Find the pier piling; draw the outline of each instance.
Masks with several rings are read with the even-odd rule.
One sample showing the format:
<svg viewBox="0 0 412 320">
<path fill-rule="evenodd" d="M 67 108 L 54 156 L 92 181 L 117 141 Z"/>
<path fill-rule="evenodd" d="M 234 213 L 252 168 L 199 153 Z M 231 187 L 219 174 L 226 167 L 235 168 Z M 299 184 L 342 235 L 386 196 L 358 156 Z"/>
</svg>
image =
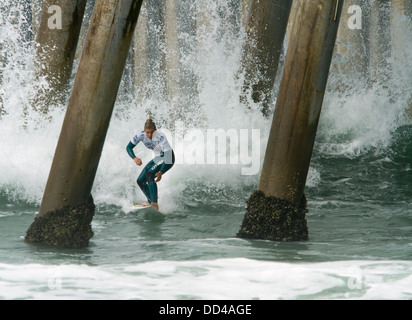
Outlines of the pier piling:
<svg viewBox="0 0 412 320">
<path fill-rule="evenodd" d="M 93 233 L 90 226 L 94 211 L 93 201 L 91 197 L 91 191 L 104 143 L 131 41 L 141 6 L 143 0 L 97 0 L 93 14 L 64 121 L 38 215 L 26 234 L 26 242 L 44 242 L 63 247 L 85 247 Z"/>
<path fill-rule="evenodd" d="M 44 93 L 40 89 L 35 95 L 32 103 L 35 109 L 46 113 L 50 105 L 64 103 L 72 72 L 75 54 L 85 10 L 87 0 L 76 0 L 72 1 L 62 0 L 45 0 L 43 6 L 42 15 L 39 29 L 36 38 L 36 42 L 38 69 L 38 77 L 44 77 L 47 81 L 49 85 L 49 89 Z"/>
<path fill-rule="evenodd" d="M 258 188 L 259 190 L 253 193 L 248 201 L 248 207 L 238 236 L 244 238 L 252 238 L 281 241 L 308 240 L 308 233 L 306 219 L 306 202 L 304 194 L 304 190 L 328 76 L 342 8 L 343 0 L 313 0 L 309 1 L 299 0 L 298 10 L 292 32 L 287 54 L 283 76 L 280 87 Z"/>
<path fill-rule="evenodd" d="M 272 92 L 278 67 L 279 60 L 288 22 L 289 15 L 291 10 L 292 0 L 252 0 L 247 28 L 247 40 L 243 52 L 242 65 L 245 75 L 241 100 L 248 100 L 244 97 L 251 91 L 251 97 L 255 103 L 262 103 L 262 113 L 267 116 L 269 112 L 269 103 L 271 102 Z"/>
</svg>

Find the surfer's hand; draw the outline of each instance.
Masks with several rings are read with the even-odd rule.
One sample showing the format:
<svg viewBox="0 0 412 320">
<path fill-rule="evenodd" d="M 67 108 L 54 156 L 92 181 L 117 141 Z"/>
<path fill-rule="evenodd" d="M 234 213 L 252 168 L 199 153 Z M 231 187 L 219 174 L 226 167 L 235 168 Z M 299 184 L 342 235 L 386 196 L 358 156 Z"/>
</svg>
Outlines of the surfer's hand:
<svg viewBox="0 0 412 320">
<path fill-rule="evenodd" d="M 163 173 L 160 171 L 155 174 L 156 178 L 155 182 L 157 183 L 158 182 L 161 180 L 162 176 Z"/>
<path fill-rule="evenodd" d="M 136 157 L 133 159 L 135 163 L 139 166 L 142 165 L 142 160 L 139 158 Z"/>
</svg>

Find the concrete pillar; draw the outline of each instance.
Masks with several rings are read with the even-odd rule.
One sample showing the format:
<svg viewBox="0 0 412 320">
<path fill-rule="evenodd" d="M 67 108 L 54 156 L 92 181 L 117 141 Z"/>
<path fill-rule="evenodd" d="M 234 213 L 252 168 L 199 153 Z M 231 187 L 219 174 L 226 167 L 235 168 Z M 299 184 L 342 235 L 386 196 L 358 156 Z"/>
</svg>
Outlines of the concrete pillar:
<svg viewBox="0 0 412 320">
<path fill-rule="evenodd" d="M 36 39 L 38 65 L 38 77 L 45 77 L 49 84 L 50 88 L 47 92 L 36 92 L 35 96 L 32 102 L 33 107 L 46 113 L 50 105 L 63 104 L 66 96 L 71 74 L 77 45 L 86 4 L 86 0 L 75 0 L 71 1 L 63 0 L 45 0 L 44 3 L 40 25 Z"/>
<path fill-rule="evenodd" d="M 94 7 L 96 0 L 87 0 L 86 3 L 84 15 L 82 24 L 79 35 L 75 56 L 73 65 L 72 80 L 75 75 L 73 73 L 77 70 L 80 60 L 86 38 L 90 23 L 93 12 Z"/>
<path fill-rule="evenodd" d="M 339 0 L 298 0 L 300 1 L 287 52 L 284 72 L 279 91 L 276 106 L 257 192 L 253 193 L 248 202 L 248 208 L 238 236 L 246 238 L 253 238 L 288 241 L 293 240 L 306 240 L 308 236 L 305 216 L 306 208 L 304 190 L 315 138 L 337 33 L 343 1 Z"/>
<path fill-rule="evenodd" d="M 404 0 L 392 0 L 390 10 L 390 21 L 391 43 L 391 60 L 393 63 L 393 70 L 395 74 L 402 73 L 404 64 L 409 64 L 407 51 L 408 47 L 404 44 L 410 40 L 410 35 L 404 30 L 407 30 L 408 14 L 408 6 L 410 5 L 410 1 Z"/>
<path fill-rule="evenodd" d="M 165 12 L 163 21 L 165 29 L 166 59 L 165 58 L 166 72 L 166 83 L 168 100 L 172 110 L 172 114 L 177 113 L 180 106 L 179 100 L 180 86 L 179 54 L 178 33 L 178 27 L 177 0 L 168 0 L 164 2 Z M 179 119 L 174 119 L 172 120 L 176 121 Z"/>
<path fill-rule="evenodd" d="M 390 11 L 391 1 L 383 0 L 371 0 L 370 27 L 370 76 L 371 84 L 377 83 L 382 84 L 386 83 L 391 76 L 392 71 L 389 60 L 391 55 L 391 36 Z"/>
<path fill-rule="evenodd" d="M 155 97 L 159 101 L 165 101 L 167 98 L 167 91 L 165 77 L 166 79 L 165 73 L 166 57 L 164 48 L 165 44 L 165 33 L 163 20 L 164 12 L 164 0 L 145 0 L 147 13 L 147 28 L 148 32 L 147 37 L 147 45 L 149 54 L 147 56 L 147 64 L 150 71 L 148 74 L 150 86 L 146 86 L 146 90 L 149 97 Z M 152 106 L 155 108 L 158 106 Z M 159 121 L 157 121 L 158 125 Z"/>
<path fill-rule="evenodd" d="M 92 18 L 65 118 L 42 201 L 38 216 L 28 231 L 25 241 L 32 242 L 44 241 L 59 246 L 78 247 L 87 245 L 88 241 L 92 234 L 90 226 L 91 219 L 90 214 L 92 208 L 91 191 L 121 79 L 132 37 L 143 0 L 98 0 L 95 6 Z M 87 214 L 82 212 L 84 204 L 90 210 L 86 210 Z M 80 227 L 71 229 L 79 223 Z M 67 207 L 72 214 L 66 213 Z M 67 221 L 60 222 L 67 217 Z M 84 220 L 86 215 L 90 218 Z M 80 228 L 84 233 L 79 232 Z"/>
<path fill-rule="evenodd" d="M 132 49 L 133 47 L 133 75 L 135 88 L 138 90 L 137 95 L 138 93 L 136 104 L 140 105 L 143 99 L 142 95 L 140 91 L 143 89 L 147 79 L 147 74 L 149 70 L 147 63 L 147 57 L 149 53 L 147 42 L 147 28 L 148 18 L 147 14 L 146 1 L 143 1 L 142 7 L 137 24 L 134 35 Z"/>
<path fill-rule="evenodd" d="M 202 1 L 196 1 L 196 33 L 198 52 L 198 65 L 200 77 L 199 82 L 201 87 L 203 87 L 205 82 L 205 75 L 207 76 L 206 69 L 208 65 L 208 59 L 211 55 L 211 50 L 213 49 L 210 45 L 211 41 L 210 38 L 212 37 L 215 27 L 211 21 L 211 17 L 215 16 L 214 8 L 210 6 L 210 2 L 204 0 Z"/>
<path fill-rule="evenodd" d="M 392 0 L 391 3 L 390 23 L 391 39 L 391 53 L 392 69 L 394 74 L 403 80 L 409 76 L 404 73 L 404 66 L 409 64 L 409 51 L 408 53 L 409 46 L 405 45 L 405 44 L 410 42 L 410 33 L 407 32 L 408 26 L 412 23 L 411 19 L 412 13 L 412 2 L 409 0 Z M 412 96 L 408 96 L 406 112 L 411 119 L 412 117 Z M 402 92 L 406 92 L 410 91 L 408 87 L 410 85 L 403 81 L 400 83 Z M 402 98 L 402 95 L 397 94 L 396 98 Z"/>
<path fill-rule="evenodd" d="M 345 0 L 343 7 L 341 19 L 337 37 L 336 53 L 339 58 L 337 63 L 332 67 L 331 72 L 336 73 L 335 78 L 336 87 L 335 90 L 343 91 L 352 90 L 353 86 L 360 87 L 366 87 L 369 83 L 369 57 L 370 59 L 369 32 L 370 8 L 369 3 L 362 0 Z"/>
<path fill-rule="evenodd" d="M 239 0 L 241 1 L 242 13 L 242 26 L 246 28 L 247 28 L 248 21 L 251 11 L 252 5 L 254 1 L 255 0 Z"/>
<path fill-rule="evenodd" d="M 268 115 L 270 109 L 269 105 L 274 84 L 279 61 L 280 54 L 285 36 L 292 0 L 254 0 L 252 4 L 247 29 L 247 39 L 243 53 L 242 64 L 242 69 L 245 73 L 245 78 L 243 88 L 244 93 L 241 98 L 242 101 L 247 101 L 246 97 L 250 90 L 252 98 L 255 103 L 262 103 L 262 110 L 263 114 Z"/>
<path fill-rule="evenodd" d="M 32 31 L 34 36 L 38 34 L 40 26 L 42 13 L 43 5 L 44 0 L 40 1 L 36 1 L 32 2 L 31 6 L 32 12 Z"/>
<path fill-rule="evenodd" d="M 167 0 L 165 4 L 165 14 L 164 18 L 166 51 L 166 72 L 167 98 L 169 104 L 168 117 L 166 126 L 173 130 L 176 121 L 181 121 L 185 127 L 200 126 L 203 121 L 202 116 L 201 109 L 199 109 L 199 79 L 195 69 L 199 68 L 196 59 L 198 51 L 197 37 L 197 23 L 196 18 L 198 2 L 194 0 Z"/>
</svg>

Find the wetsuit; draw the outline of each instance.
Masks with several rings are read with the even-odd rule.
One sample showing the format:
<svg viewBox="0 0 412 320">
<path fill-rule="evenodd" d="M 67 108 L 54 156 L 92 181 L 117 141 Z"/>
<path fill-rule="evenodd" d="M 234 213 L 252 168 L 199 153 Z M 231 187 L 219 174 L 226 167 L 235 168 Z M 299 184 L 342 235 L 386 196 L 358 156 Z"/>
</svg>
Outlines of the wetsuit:
<svg viewBox="0 0 412 320">
<path fill-rule="evenodd" d="M 147 198 L 149 203 L 157 203 L 158 198 L 157 191 L 157 186 L 155 180 L 156 173 L 160 171 L 164 174 L 166 172 L 172 167 L 175 161 L 174 153 L 167 140 L 166 136 L 161 131 L 155 130 L 153 134 L 151 141 L 143 131 L 135 135 L 126 147 L 127 152 L 132 159 L 136 157 L 132 149 L 141 141 L 146 147 L 154 152 L 155 157 L 144 167 L 137 180 L 137 183 Z"/>
</svg>

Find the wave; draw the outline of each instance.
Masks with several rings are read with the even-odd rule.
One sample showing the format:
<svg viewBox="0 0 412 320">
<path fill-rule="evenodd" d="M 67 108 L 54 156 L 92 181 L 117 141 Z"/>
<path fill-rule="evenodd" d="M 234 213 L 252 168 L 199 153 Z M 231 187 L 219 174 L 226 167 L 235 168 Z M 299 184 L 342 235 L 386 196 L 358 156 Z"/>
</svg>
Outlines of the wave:
<svg viewBox="0 0 412 320">
<path fill-rule="evenodd" d="M 110 299 L 175 300 L 184 299 L 253 300 L 302 299 L 409 299 L 411 294 L 412 276 L 412 263 L 408 261 L 340 261 L 316 263 L 291 263 L 263 261 L 241 258 L 201 261 L 159 261 L 143 263 L 94 266 L 69 264 L 57 266 L 53 265 L 27 264 L 22 265 L 0 264 L 0 299 L 11 299 Z"/>
<path fill-rule="evenodd" d="M 361 90 L 350 95 L 348 94 L 343 97 L 329 92 L 326 96 L 325 101 L 325 106 L 322 113 L 320 122 L 316 147 L 319 152 L 325 155 L 355 158 L 368 153 L 372 151 L 377 154 L 385 153 L 395 143 L 394 136 L 398 128 L 412 124 L 411 120 L 405 112 L 408 106 L 407 101 L 403 99 L 394 100 L 389 89 L 378 86 Z"/>
<path fill-rule="evenodd" d="M 128 157 L 124 149 L 130 139 L 143 125 L 148 116 L 153 117 L 162 128 L 169 130 L 171 136 L 176 136 L 178 130 L 206 129 L 239 130 L 260 130 L 259 153 L 260 166 L 263 159 L 272 118 L 262 116 L 259 105 L 249 100 L 249 108 L 239 102 L 242 85 L 242 75 L 238 73 L 244 34 L 240 26 L 241 12 L 233 20 L 231 8 L 225 3 L 202 3 L 210 14 L 209 27 L 203 35 L 184 32 L 179 34 L 186 57 L 180 61 L 189 75 L 199 83 L 195 91 L 193 85 L 184 85 L 179 99 L 170 101 L 153 89 L 166 80 L 159 69 L 155 69 L 144 86 L 130 89 L 126 71 L 104 147 L 93 190 L 96 203 L 116 205 L 127 211 L 131 202 L 142 200 L 135 181 L 140 171 Z M 3 15 L 0 30 L 1 55 L 7 58 L 0 67 L 2 76 L 0 90 L 2 107 L 0 113 L 0 136 L 4 137 L 0 143 L 0 191 L 11 199 L 23 200 L 38 205 L 41 200 L 63 120 L 66 105 L 52 106 L 47 114 L 40 113 L 31 106 L 30 99 L 35 90 L 47 90 L 47 82 L 34 77 L 34 64 L 35 56 L 33 43 L 22 41 L 21 26 L 24 22 L 23 14 L 16 20 L 17 7 Z M 371 153 L 381 155 L 399 146 L 397 132 L 411 121 L 405 114 L 409 97 L 405 86 L 412 77 L 411 69 L 408 65 L 412 54 L 409 42 L 397 39 L 402 46 L 401 51 L 392 61 L 398 71 L 386 83 L 365 87 L 364 81 L 354 80 L 348 74 L 344 83 L 338 68 L 332 68 L 328 89 L 323 106 L 315 148 L 315 160 L 309 171 L 308 186 L 316 187 L 322 179 L 322 167 L 316 160 L 316 156 L 355 159 Z M 250 176 L 242 175 L 242 163 L 230 164 L 227 156 L 227 164 L 176 164 L 159 185 L 161 198 L 171 211 L 185 203 L 224 201 L 234 194 L 232 205 L 236 206 L 248 197 L 250 190 L 257 186 L 259 173 Z M 171 120 L 171 112 L 181 105 L 190 110 L 181 117 L 182 125 L 176 128 Z M 344 62 L 344 58 L 335 53 L 333 64 L 338 65 Z M 144 161 L 150 160 L 150 153 L 141 150 Z M 153 25 L 150 31 L 154 38 L 159 37 Z M 251 143 L 246 150 L 251 155 Z M 404 32 L 396 37 L 403 37 L 408 33 Z M 202 51 L 202 60 L 197 56 Z M 0 0 L 3 7 L 6 0 Z"/>
</svg>

